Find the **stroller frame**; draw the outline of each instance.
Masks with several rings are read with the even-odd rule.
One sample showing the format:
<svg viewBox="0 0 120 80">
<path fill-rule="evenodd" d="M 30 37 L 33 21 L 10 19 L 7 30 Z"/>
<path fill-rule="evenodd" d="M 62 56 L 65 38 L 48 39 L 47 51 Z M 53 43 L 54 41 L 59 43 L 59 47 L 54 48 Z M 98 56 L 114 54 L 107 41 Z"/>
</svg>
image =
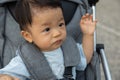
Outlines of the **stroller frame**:
<svg viewBox="0 0 120 80">
<path fill-rule="evenodd" d="M 107 60 L 104 49 L 104 44 L 96 44 L 96 30 L 94 33 L 94 51 L 97 51 L 99 53 L 101 60 L 103 68 L 104 73 L 105 75 L 105 79 L 108 80 L 112 80 L 109 68 Z M 93 22 L 96 18 L 96 11 L 95 4 L 92 5 L 93 17 Z"/>
</svg>

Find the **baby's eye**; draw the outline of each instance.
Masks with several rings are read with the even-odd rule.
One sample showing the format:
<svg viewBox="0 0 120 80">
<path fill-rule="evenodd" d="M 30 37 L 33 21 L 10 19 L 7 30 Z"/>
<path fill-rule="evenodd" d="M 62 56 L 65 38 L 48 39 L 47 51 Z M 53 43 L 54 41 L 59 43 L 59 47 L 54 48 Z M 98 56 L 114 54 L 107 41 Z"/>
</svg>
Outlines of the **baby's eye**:
<svg viewBox="0 0 120 80">
<path fill-rule="evenodd" d="M 50 28 L 46 28 L 44 31 L 46 32 L 50 31 Z"/>
<path fill-rule="evenodd" d="M 60 23 L 59 26 L 60 27 L 64 26 L 64 23 Z"/>
</svg>

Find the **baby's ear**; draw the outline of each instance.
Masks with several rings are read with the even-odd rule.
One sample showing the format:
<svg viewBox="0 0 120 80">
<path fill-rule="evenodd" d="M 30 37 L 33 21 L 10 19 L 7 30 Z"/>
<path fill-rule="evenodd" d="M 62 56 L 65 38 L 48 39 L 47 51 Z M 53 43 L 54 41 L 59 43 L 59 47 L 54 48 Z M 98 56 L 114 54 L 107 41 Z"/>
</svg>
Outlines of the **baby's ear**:
<svg viewBox="0 0 120 80">
<path fill-rule="evenodd" d="M 30 33 L 30 32 L 22 30 L 21 33 L 21 34 L 25 40 L 31 43 L 32 43 L 32 37 Z"/>
</svg>

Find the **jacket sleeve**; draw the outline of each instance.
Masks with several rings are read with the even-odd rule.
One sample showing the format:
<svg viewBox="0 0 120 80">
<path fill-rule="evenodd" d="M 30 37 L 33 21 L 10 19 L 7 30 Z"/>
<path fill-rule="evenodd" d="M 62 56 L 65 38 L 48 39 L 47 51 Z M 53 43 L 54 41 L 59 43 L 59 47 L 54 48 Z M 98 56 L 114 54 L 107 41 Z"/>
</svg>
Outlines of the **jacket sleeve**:
<svg viewBox="0 0 120 80">
<path fill-rule="evenodd" d="M 77 46 L 79 50 L 80 54 L 80 61 L 78 65 L 76 67 L 77 70 L 84 71 L 87 65 L 87 61 L 82 47 L 82 44 L 77 43 Z"/>
</svg>

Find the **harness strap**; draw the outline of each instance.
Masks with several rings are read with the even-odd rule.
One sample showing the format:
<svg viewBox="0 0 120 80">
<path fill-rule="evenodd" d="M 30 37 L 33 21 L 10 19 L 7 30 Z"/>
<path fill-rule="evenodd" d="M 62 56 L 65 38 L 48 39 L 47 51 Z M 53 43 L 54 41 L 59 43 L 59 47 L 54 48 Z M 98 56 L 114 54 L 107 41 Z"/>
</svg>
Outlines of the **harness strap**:
<svg viewBox="0 0 120 80">
<path fill-rule="evenodd" d="M 64 79 L 61 80 L 75 80 L 71 77 L 73 77 L 72 72 L 72 68 L 74 67 L 71 66 L 69 67 L 65 67 L 65 71 L 63 77 L 64 75 Z"/>
<path fill-rule="evenodd" d="M 69 67 L 65 67 L 65 71 L 63 76 L 66 78 L 72 78 L 73 74 L 72 76 L 72 67 L 71 66 Z"/>
<path fill-rule="evenodd" d="M 33 44 L 32 44 L 25 42 L 26 43 L 22 43 L 24 44 L 20 46 L 18 50 L 19 50 L 19 53 L 28 70 L 30 74 L 32 79 L 39 80 L 52 80 L 56 79 L 56 75 L 55 77 L 54 74 L 53 74 L 51 69 L 43 53 Z M 78 51 L 77 46 L 75 42 L 71 37 L 67 37 L 63 44 L 61 48 L 62 48 L 64 57 L 64 63 L 65 67 L 68 67 L 67 69 L 64 76 L 67 78 L 72 79 L 68 77 L 72 76 L 72 68 L 69 67 L 70 66 L 75 66 L 79 63 L 80 59 L 79 54 L 79 49 Z M 69 71 L 70 73 L 70 74 L 68 73 Z"/>
</svg>

